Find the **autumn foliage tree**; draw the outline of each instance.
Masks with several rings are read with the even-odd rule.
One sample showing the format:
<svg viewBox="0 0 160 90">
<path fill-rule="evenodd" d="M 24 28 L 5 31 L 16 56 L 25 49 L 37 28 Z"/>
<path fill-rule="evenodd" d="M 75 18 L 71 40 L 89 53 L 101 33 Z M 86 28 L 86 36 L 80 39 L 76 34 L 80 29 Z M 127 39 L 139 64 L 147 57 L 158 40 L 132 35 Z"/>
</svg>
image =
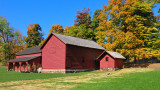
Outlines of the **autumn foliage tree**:
<svg viewBox="0 0 160 90">
<path fill-rule="evenodd" d="M 52 32 L 62 34 L 63 33 L 63 29 L 62 25 L 59 25 L 53 24 L 50 30 L 49 29 L 50 33 Z"/>
<path fill-rule="evenodd" d="M 28 36 L 25 40 L 26 44 L 25 42 L 25 46 L 26 48 L 31 47 L 38 46 L 39 44 L 39 42 L 40 44 L 43 39 L 43 35 L 42 30 L 39 24 L 34 24 L 33 23 L 29 24 L 29 26 L 27 28 L 27 34 Z"/>
<path fill-rule="evenodd" d="M 158 29 L 157 28 L 158 24 L 155 17 L 154 17 L 152 8 L 152 4 L 147 3 L 147 1 L 139 0 L 109 0 L 109 4 L 108 6 L 104 5 L 104 7 L 101 12 L 101 13 L 98 18 L 100 19 L 100 21 L 97 33 L 96 33 L 98 41 L 97 42 L 103 46 L 108 50 L 117 51 L 126 56 L 128 60 L 130 56 L 131 57 L 135 57 L 139 59 L 146 58 L 148 58 L 159 55 L 159 54 L 156 48 L 154 48 L 154 45 L 158 37 L 159 33 Z"/>
<path fill-rule="evenodd" d="M 76 18 L 77 18 L 75 21 L 75 25 L 78 26 L 82 25 L 80 24 L 84 24 L 88 27 L 91 27 L 91 17 L 89 13 L 90 9 L 88 8 L 89 9 L 84 8 L 82 11 L 78 11 L 77 14 Z"/>
</svg>

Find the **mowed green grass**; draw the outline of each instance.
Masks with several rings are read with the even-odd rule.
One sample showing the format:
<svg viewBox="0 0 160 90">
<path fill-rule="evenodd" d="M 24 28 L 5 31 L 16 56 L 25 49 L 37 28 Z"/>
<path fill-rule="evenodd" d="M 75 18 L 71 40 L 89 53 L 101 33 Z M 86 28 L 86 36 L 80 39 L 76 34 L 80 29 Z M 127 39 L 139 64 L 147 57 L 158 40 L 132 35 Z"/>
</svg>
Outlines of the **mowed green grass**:
<svg viewBox="0 0 160 90">
<path fill-rule="evenodd" d="M 61 73 L 53 73 L 55 74 L 51 73 L 24 73 L 13 71 L 7 71 L 7 68 L 3 67 L 0 67 L 0 82 L 16 81 L 25 80 L 41 79 L 55 78 L 59 77 L 72 76 L 77 76 L 82 75 L 90 73 L 88 72 L 74 73 L 65 74 Z"/>
<path fill-rule="evenodd" d="M 152 70 L 154 71 L 144 72 L 139 72 L 122 74 L 122 75 L 114 77 L 110 76 L 112 77 L 100 78 L 102 79 L 96 79 L 92 80 L 92 83 L 82 83 L 77 86 L 73 88 L 70 89 L 73 90 L 160 90 L 160 70 Z"/>
</svg>

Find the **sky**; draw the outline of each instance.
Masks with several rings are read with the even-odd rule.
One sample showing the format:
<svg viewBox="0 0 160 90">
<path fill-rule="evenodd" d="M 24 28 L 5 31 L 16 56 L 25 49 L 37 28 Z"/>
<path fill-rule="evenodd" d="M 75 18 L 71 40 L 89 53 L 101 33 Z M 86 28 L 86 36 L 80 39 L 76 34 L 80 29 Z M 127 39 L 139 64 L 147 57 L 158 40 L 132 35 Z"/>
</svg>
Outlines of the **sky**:
<svg viewBox="0 0 160 90">
<path fill-rule="evenodd" d="M 44 34 L 44 38 L 46 38 L 48 36 L 49 32 L 49 30 L 53 24 L 59 24 L 63 26 L 63 28 L 67 26 L 70 26 L 74 24 L 74 20 L 76 19 L 76 12 L 79 11 L 83 10 L 83 8 L 88 8 L 92 9 L 90 11 L 91 16 L 93 16 L 95 10 L 104 8 L 103 7 L 103 5 L 108 5 L 108 0 L 1 0 L 0 5 L 0 16 L 6 17 L 9 22 L 10 22 L 10 26 L 15 28 L 21 32 L 23 34 L 21 35 L 27 36 L 27 31 L 26 27 L 31 23 L 35 23 L 34 24 L 38 23 L 41 27 Z M 155 15 L 158 15 L 158 8 L 160 8 L 160 4 L 158 4 L 153 10 Z"/>
</svg>

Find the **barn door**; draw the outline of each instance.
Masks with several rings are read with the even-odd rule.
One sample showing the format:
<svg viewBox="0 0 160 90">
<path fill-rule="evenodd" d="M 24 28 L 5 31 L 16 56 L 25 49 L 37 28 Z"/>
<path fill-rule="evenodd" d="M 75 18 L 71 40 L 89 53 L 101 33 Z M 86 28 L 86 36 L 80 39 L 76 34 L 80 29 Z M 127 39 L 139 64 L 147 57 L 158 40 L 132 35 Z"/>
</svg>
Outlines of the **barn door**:
<svg viewBox="0 0 160 90">
<path fill-rule="evenodd" d="M 95 68 L 96 70 L 100 69 L 100 61 L 99 60 L 95 60 Z"/>
</svg>

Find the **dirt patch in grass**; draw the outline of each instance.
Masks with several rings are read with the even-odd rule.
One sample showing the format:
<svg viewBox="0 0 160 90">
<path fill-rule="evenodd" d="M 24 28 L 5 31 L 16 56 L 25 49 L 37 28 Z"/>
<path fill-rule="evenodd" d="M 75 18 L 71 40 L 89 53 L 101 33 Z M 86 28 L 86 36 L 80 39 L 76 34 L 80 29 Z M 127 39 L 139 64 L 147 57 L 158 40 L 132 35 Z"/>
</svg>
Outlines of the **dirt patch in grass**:
<svg viewBox="0 0 160 90">
<path fill-rule="evenodd" d="M 154 63 L 156 64 L 151 64 L 147 67 L 149 68 L 160 69 L 160 63 Z"/>
<path fill-rule="evenodd" d="M 61 89 L 66 90 L 70 88 L 72 88 L 76 86 L 80 83 L 96 83 L 91 80 L 95 79 L 99 79 L 104 77 L 108 77 L 109 79 L 109 77 L 114 78 L 121 77 L 121 74 L 127 73 L 138 72 L 152 71 L 154 69 L 142 68 L 125 68 L 127 69 L 123 69 L 116 71 L 98 71 L 90 72 L 89 74 L 78 76 L 71 76 L 55 78 L 48 79 L 44 79 L 30 80 L 16 81 L 0 83 L 0 89 L 8 89 L 25 90 L 31 90 L 29 89 L 36 90 L 46 90 L 50 89 L 59 90 Z M 109 75 L 107 75 L 107 73 L 112 73 Z"/>
</svg>

